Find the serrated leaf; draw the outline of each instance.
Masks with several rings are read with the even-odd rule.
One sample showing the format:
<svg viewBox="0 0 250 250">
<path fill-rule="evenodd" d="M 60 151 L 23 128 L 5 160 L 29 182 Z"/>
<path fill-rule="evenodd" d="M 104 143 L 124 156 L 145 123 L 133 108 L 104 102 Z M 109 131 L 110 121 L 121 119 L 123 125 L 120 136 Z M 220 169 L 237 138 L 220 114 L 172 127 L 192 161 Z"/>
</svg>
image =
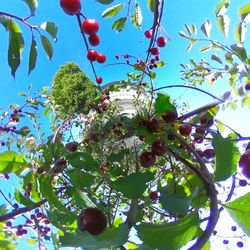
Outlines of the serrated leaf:
<svg viewBox="0 0 250 250">
<path fill-rule="evenodd" d="M 57 41 L 57 37 L 58 27 L 54 24 L 56 23 L 45 21 L 47 22 L 42 23 L 40 26 L 42 29 L 46 31 L 50 34 L 54 41 Z"/>
<path fill-rule="evenodd" d="M 156 63 L 157 67 L 158 68 L 162 67 L 167 64 L 167 63 L 163 61 L 160 61 Z"/>
<path fill-rule="evenodd" d="M 185 32 L 181 31 L 179 33 L 180 37 L 181 36 L 185 38 L 191 39 L 190 38 Z"/>
<path fill-rule="evenodd" d="M 246 16 L 250 14 L 250 3 L 244 5 L 240 8 L 239 13 L 239 14 L 242 20 L 243 20 L 247 17 Z"/>
<path fill-rule="evenodd" d="M 129 231 L 127 225 L 123 224 L 122 224 L 117 228 L 110 228 L 105 231 L 101 235 L 95 236 L 95 237 L 86 232 L 80 233 L 82 232 L 77 232 L 73 234 L 67 233 L 64 234 L 64 236 L 60 236 L 60 241 L 64 247 L 73 247 L 77 248 L 80 247 L 86 249 L 101 249 L 105 248 L 114 249 L 126 243 L 128 239 L 128 233 Z"/>
<path fill-rule="evenodd" d="M 202 24 L 201 29 L 205 36 L 209 38 L 210 36 L 211 28 L 212 26 L 209 20 L 207 20 Z"/>
<path fill-rule="evenodd" d="M 122 31 L 125 27 L 127 21 L 127 17 L 123 17 L 118 19 L 113 23 L 112 28 L 113 29 L 114 29 L 118 32 Z"/>
<path fill-rule="evenodd" d="M 235 221 L 249 237 L 250 235 L 250 216 L 249 218 L 250 210 L 250 192 L 249 192 L 246 194 L 238 198 L 233 201 L 226 203 L 224 206 L 229 214 L 230 214 Z"/>
<path fill-rule="evenodd" d="M 49 59 L 50 60 L 52 59 L 53 55 L 53 47 L 51 43 L 47 37 L 43 35 L 40 36 L 40 37 L 42 44 L 43 47 L 45 52 Z"/>
<path fill-rule="evenodd" d="M 142 14 L 141 9 L 138 3 L 137 2 L 135 3 L 134 16 L 132 18 L 132 23 L 138 28 L 140 28 L 142 23 L 143 18 Z"/>
<path fill-rule="evenodd" d="M 216 6 L 215 11 L 217 17 L 219 16 L 223 16 L 226 12 L 229 6 L 230 2 L 229 0 L 223 0 Z"/>
<path fill-rule="evenodd" d="M 148 8 L 151 12 L 155 12 L 156 2 L 156 0 L 148 0 Z"/>
<path fill-rule="evenodd" d="M 247 32 L 247 30 L 246 26 L 244 22 L 240 22 L 242 23 L 237 24 L 235 28 L 235 37 L 238 44 L 239 42 L 239 44 L 244 42 L 245 40 L 245 36 Z"/>
<path fill-rule="evenodd" d="M 149 249 L 157 249 L 161 250 L 166 249 L 166 245 L 168 250 L 174 250 L 179 249 L 194 238 L 198 234 L 199 217 L 197 213 L 193 213 L 180 219 L 175 222 L 170 223 L 158 224 L 143 223 L 136 227 L 138 234 L 139 238 L 143 241 L 143 243 L 152 248 Z"/>
<path fill-rule="evenodd" d="M 95 179 L 95 177 L 94 176 L 87 173 L 78 171 L 75 171 L 72 169 L 66 172 L 67 175 L 69 176 L 71 184 L 75 187 L 82 188 L 90 187 L 93 183 Z"/>
<path fill-rule="evenodd" d="M 15 198 L 17 202 L 24 205 L 25 206 L 29 207 L 33 207 L 34 203 L 27 197 L 23 195 L 20 191 L 16 189 L 15 192 Z"/>
<path fill-rule="evenodd" d="M 5 151 L 7 152 L 0 153 L 0 173 L 6 174 L 11 172 L 15 173 L 18 172 L 19 169 L 24 166 L 28 164 L 27 163 L 23 157 L 16 153 L 12 151 Z"/>
<path fill-rule="evenodd" d="M 123 178 L 121 178 L 111 184 L 118 192 L 120 192 L 126 197 L 130 199 L 138 198 L 142 196 L 147 187 L 147 182 L 151 181 L 153 179 L 154 175 L 154 174 L 150 172 L 147 172 L 143 173 L 136 173 L 130 174 L 130 175 Z"/>
<path fill-rule="evenodd" d="M 227 138 L 223 138 L 223 137 L 217 134 L 214 134 L 212 143 L 214 148 L 215 154 L 215 166 L 214 181 L 216 182 L 223 181 L 227 179 L 234 174 L 237 170 L 238 162 L 240 155 L 238 148 L 235 145 L 231 140 Z"/>
<path fill-rule="evenodd" d="M 211 45 L 207 45 L 202 47 L 201 46 L 200 51 L 203 52 L 207 51 L 213 48 L 213 46 Z"/>
<path fill-rule="evenodd" d="M 124 149 L 119 152 L 117 153 L 112 152 L 107 158 L 108 162 L 119 162 L 123 160 L 128 151 L 127 149 Z"/>
<path fill-rule="evenodd" d="M 176 108 L 172 103 L 170 99 L 170 96 L 159 93 L 158 92 L 158 96 L 157 97 L 154 105 L 156 113 L 159 115 L 160 115 L 166 112 L 171 111 L 176 112 Z"/>
<path fill-rule="evenodd" d="M 217 19 L 217 25 L 219 29 L 225 36 L 226 37 L 228 37 L 229 28 L 230 22 L 230 20 L 228 16 L 224 15 L 225 16 L 218 16 Z"/>
<path fill-rule="evenodd" d="M 29 67 L 28 74 L 30 74 L 33 69 L 34 69 L 36 65 L 37 55 L 37 44 L 35 40 L 34 39 L 33 37 L 30 49 L 29 60 Z"/>
<path fill-rule="evenodd" d="M 107 9 L 102 13 L 102 17 L 105 18 L 109 18 L 113 17 L 118 14 L 121 9 L 126 5 L 124 4 L 120 4 L 113 6 Z"/>
<path fill-rule="evenodd" d="M 38 1 L 36 0 L 23 0 L 28 6 L 30 10 L 32 16 L 33 16 L 38 5 Z"/>
<path fill-rule="evenodd" d="M 218 62 L 218 63 L 223 64 L 222 60 L 219 58 L 217 54 L 213 53 L 211 56 L 211 60 Z"/>
</svg>

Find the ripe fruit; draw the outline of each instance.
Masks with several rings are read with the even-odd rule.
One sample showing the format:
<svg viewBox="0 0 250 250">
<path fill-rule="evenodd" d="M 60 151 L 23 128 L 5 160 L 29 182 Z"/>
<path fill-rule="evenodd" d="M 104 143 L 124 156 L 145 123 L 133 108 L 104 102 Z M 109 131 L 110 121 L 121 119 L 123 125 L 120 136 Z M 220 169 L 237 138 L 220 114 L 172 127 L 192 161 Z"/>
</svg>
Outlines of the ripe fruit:
<svg viewBox="0 0 250 250">
<path fill-rule="evenodd" d="M 210 127 L 212 126 L 214 122 L 213 117 L 211 114 L 207 113 L 204 114 L 200 116 L 200 120 L 201 126 L 206 127 Z"/>
<path fill-rule="evenodd" d="M 75 152 L 77 149 L 78 145 L 79 144 L 75 142 L 71 142 L 67 144 L 66 143 L 66 147 L 69 152 Z"/>
<path fill-rule="evenodd" d="M 192 130 L 191 126 L 189 125 L 182 125 L 179 127 L 179 131 L 181 135 L 186 137 L 189 136 Z"/>
<path fill-rule="evenodd" d="M 250 168 L 243 168 L 242 170 L 242 174 L 248 179 L 250 180 Z"/>
<path fill-rule="evenodd" d="M 159 49 L 157 48 L 151 48 L 150 52 L 151 52 L 152 55 L 159 55 L 160 53 Z"/>
<path fill-rule="evenodd" d="M 140 157 L 140 165 L 141 163 L 142 167 L 147 168 L 151 166 L 155 163 L 156 159 L 156 155 L 155 157 L 154 153 L 150 152 L 143 152 Z"/>
<path fill-rule="evenodd" d="M 206 157 L 204 158 L 209 159 L 214 158 L 215 154 L 213 149 L 207 149 L 203 151 L 203 157 Z"/>
<path fill-rule="evenodd" d="M 100 234 L 106 229 L 107 225 L 107 220 L 106 216 L 100 209 L 91 207 L 83 210 L 81 212 L 78 216 L 78 229 L 81 231 L 86 231 L 91 234 L 93 235 L 97 235 Z"/>
<path fill-rule="evenodd" d="M 250 151 L 249 149 L 245 151 L 241 156 L 239 160 L 239 167 L 241 168 L 245 168 L 243 169 L 247 168 L 250 169 Z"/>
<path fill-rule="evenodd" d="M 52 172 L 55 173 L 60 173 L 66 169 L 67 167 L 67 161 L 63 158 L 61 158 L 57 160 L 54 162 L 54 167 L 52 168 Z"/>
<path fill-rule="evenodd" d="M 154 154 L 158 156 L 161 156 L 165 154 L 167 150 L 167 146 L 164 141 L 160 140 L 155 141 L 152 145 L 151 148 L 151 149 Z"/>
<path fill-rule="evenodd" d="M 247 91 L 250 90 L 250 83 L 247 83 L 245 86 L 245 90 Z"/>
<path fill-rule="evenodd" d="M 243 187 L 247 186 L 247 181 L 245 179 L 241 179 L 239 180 L 239 184 L 242 188 Z"/>
<path fill-rule="evenodd" d="M 87 54 L 87 56 L 88 60 L 93 62 L 94 61 L 97 59 L 97 52 L 94 50 L 89 50 Z"/>
<path fill-rule="evenodd" d="M 96 34 L 98 32 L 99 28 L 99 24 L 97 20 L 93 19 L 87 19 L 85 20 L 84 20 L 81 26 L 82 29 L 84 33 L 89 34 L 87 35 Z"/>
<path fill-rule="evenodd" d="M 100 39 L 98 35 L 96 34 L 91 34 L 88 39 L 90 44 L 93 46 L 95 46 L 99 45 L 100 41 Z"/>
<path fill-rule="evenodd" d="M 162 116 L 163 120 L 167 122 L 174 122 L 177 118 L 178 117 L 177 112 L 173 111 L 167 111 L 169 112 L 165 112 Z"/>
<path fill-rule="evenodd" d="M 103 83 L 101 82 L 103 81 L 101 77 L 97 76 L 96 78 L 96 82 L 99 84 Z"/>
<path fill-rule="evenodd" d="M 152 118 L 146 122 L 146 125 L 147 129 L 153 132 L 156 132 L 159 128 L 159 123 L 157 119 L 156 118 Z"/>
<path fill-rule="evenodd" d="M 64 11 L 66 13 L 70 15 L 74 15 L 79 13 L 81 10 L 81 5 L 80 0 L 60 0 L 60 5 Z"/>
<path fill-rule="evenodd" d="M 157 200 L 158 196 L 158 193 L 156 191 L 152 191 L 150 194 L 150 199 L 154 201 Z"/>
<path fill-rule="evenodd" d="M 157 42 L 158 47 L 165 47 L 165 46 L 167 42 L 166 38 L 161 36 L 162 37 L 158 37 Z"/>
<path fill-rule="evenodd" d="M 149 40 L 152 36 L 152 30 L 146 30 L 144 34 L 146 38 L 149 38 Z"/>
<path fill-rule="evenodd" d="M 100 54 L 102 53 L 98 54 L 97 55 L 96 59 L 98 63 L 104 63 L 106 61 L 106 57 L 105 54 Z"/>
</svg>

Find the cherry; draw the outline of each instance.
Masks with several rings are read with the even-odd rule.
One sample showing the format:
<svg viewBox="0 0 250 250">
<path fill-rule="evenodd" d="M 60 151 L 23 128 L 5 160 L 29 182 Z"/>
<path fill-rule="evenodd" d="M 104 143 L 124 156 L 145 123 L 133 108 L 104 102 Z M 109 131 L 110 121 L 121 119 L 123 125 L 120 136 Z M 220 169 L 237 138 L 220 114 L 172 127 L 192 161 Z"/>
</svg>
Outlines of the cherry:
<svg viewBox="0 0 250 250">
<path fill-rule="evenodd" d="M 155 163 L 156 159 L 156 155 L 155 157 L 154 153 L 150 152 L 143 152 L 140 157 L 140 165 L 141 163 L 142 167 L 147 168 L 151 166 Z"/>
<path fill-rule="evenodd" d="M 241 187 L 245 187 L 247 185 L 247 181 L 245 179 L 241 179 L 239 180 L 239 184 Z"/>
<path fill-rule="evenodd" d="M 228 240 L 223 240 L 223 244 L 227 245 L 229 242 Z"/>
<path fill-rule="evenodd" d="M 20 206 L 16 203 L 14 204 L 13 205 L 14 209 L 18 209 L 19 207 Z"/>
<path fill-rule="evenodd" d="M 98 32 L 99 28 L 99 24 L 97 20 L 93 19 L 87 19 L 85 20 L 84 20 L 81 26 L 82 29 L 84 33 L 88 34 L 89 35 L 96 34 Z"/>
<path fill-rule="evenodd" d="M 178 117 L 177 112 L 173 111 L 167 111 L 169 112 L 165 112 L 162 116 L 163 120 L 166 122 L 170 122 L 170 123 L 175 121 L 177 118 Z"/>
<path fill-rule="evenodd" d="M 97 55 L 96 59 L 98 63 L 104 63 L 106 61 L 106 57 L 105 54 L 100 54 L 102 53 L 98 54 Z"/>
<path fill-rule="evenodd" d="M 74 15 L 80 13 L 81 9 L 81 5 L 80 0 L 60 0 L 60 5 L 64 11 L 66 13 L 70 15 Z"/>
<path fill-rule="evenodd" d="M 152 39 L 152 30 L 146 30 L 144 34 L 146 38 L 150 39 L 151 37 Z"/>
<path fill-rule="evenodd" d="M 157 119 L 156 118 L 152 118 L 146 122 L 146 125 L 147 129 L 153 132 L 156 132 L 159 128 L 159 123 Z"/>
<path fill-rule="evenodd" d="M 182 125 L 179 127 L 179 131 L 181 135 L 186 137 L 189 136 L 192 130 L 191 126 L 189 125 Z"/>
<path fill-rule="evenodd" d="M 7 221 L 6 224 L 7 227 L 12 227 L 12 222 L 11 221 Z"/>
<path fill-rule="evenodd" d="M 210 159 L 214 158 L 215 154 L 213 149 L 207 149 L 203 151 L 203 157 L 207 158 L 205 159 Z"/>
<path fill-rule="evenodd" d="M 154 201 L 157 200 L 158 196 L 158 193 L 156 191 L 152 191 L 150 194 L 150 199 Z"/>
<path fill-rule="evenodd" d="M 78 216 L 78 227 L 80 231 L 86 231 L 91 234 L 93 235 L 97 235 L 100 234 L 106 229 L 107 225 L 107 220 L 105 215 L 100 209 L 92 207 L 82 210 L 81 212 Z"/>
<path fill-rule="evenodd" d="M 250 180 L 250 168 L 248 167 L 249 168 L 244 168 L 242 169 L 242 173 L 246 178 Z"/>
<path fill-rule="evenodd" d="M 160 53 L 159 49 L 157 48 L 151 48 L 150 52 L 151 52 L 152 55 L 159 55 Z"/>
<path fill-rule="evenodd" d="M 97 59 L 97 52 L 94 50 L 89 50 L 87 54 L 87 56 L 88 60 L 93 62 L 94 61 Z"/>
<path fill-rule="evenodd" d="M 54 162 L 54 166 L 52 170 L 54 174 L 55 173 L 60 173 L 66 169 L 67 167 L 67 161 L 63 158 L 61 158 L 59 159 Z"/>
<path fill-rule="evenodd" d="M 100 39 L 98 35 L 96 34 L 91 34 L 88 39 L 90 44 L 93 46 L 95 46 L 99 45 L 100 41 Z"/>
<path fill-rule="evenodd" d="M 167 146 L 164 141 L 160 140 L 155 141 L 152 145 L 151 148 L 151 149 L 154 154 L 158 156 L 161 156 L 165 154 L 167 150 Z"/>
<path fill-rule="evenodd" d="M 247 83 L 245 86 L 245 90 L 247 91 L 250 90 L 250 83 Z"/>
<path fill-rule="evenodd" d="M 71 142 L 67 144 L 66 143 L 66 147 L 69 152 L 75 152 L 77 149 L 78 145 L 79 144 L 75 142 Z"/>
<path fill-rule="evenodd" d="M 235 244 L 237 244 L 237 247 L 242 248 L 244 246 L 243 242 L 239 241 Z"/>
<path fill-rule="evenodd" d="M 239 160 L 239 166 L 240 168 L 244 168 L 245 170 L 245 168 L 250 169 L 250 151 L 249 149 L 245 151 L 241 156 Z"/>
<path fill-rule="evenodd" d="M 236 226 L 232 226 L 231 229 L 232 231 L 236 231 L 237 229 L 237 227 Z"/>
<path fill-rule="evenodd" d="M 248 142 L 248 143 L 245 150 L 249 150 L 250 148 L 250 142 Z"/>
<path fill-rule="evenodd" d="M 214 122 L 213 117 L 210 113 L 206 113 L 200 116 L 200 122 L 203 127 L 210 127 L 212 126 Z"/>
<path fill-rule="evenodd" d="M 96 82 L 99 84 L 101 84 L 103 80 L 101 77 L 97 76 L 96 78 Z"/>
<path fill-rule="evenodd" d="M 161 36 L 162 37 L 158 37 L 157 42 L 158 47 L 165 47 L 165 46 L 167 42 L 166 38 Z"/>
</svg>

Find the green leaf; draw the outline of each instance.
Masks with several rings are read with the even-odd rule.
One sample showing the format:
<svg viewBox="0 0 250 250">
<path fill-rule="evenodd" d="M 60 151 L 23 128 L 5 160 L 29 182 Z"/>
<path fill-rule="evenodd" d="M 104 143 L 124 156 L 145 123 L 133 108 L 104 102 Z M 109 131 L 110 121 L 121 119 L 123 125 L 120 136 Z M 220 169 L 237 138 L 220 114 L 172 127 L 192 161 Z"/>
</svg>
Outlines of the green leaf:
<svg viewBox="0 0 250 250">
<path fill-rule="evenodd" d="M 153 179 L 154 175 L 154 174 L 150 172 L 147 172 L 143 173 L 136 173 L 130 174 L 130 175 L 123 178 L 121 178 L 111 184 L 116 190 L 120 192 L 125 196 L 130 199 L 138 198 L 142 196 L 147 187 L 147 182 L 151 181 Z"/>
<path fill-rule="evenodd" d="M 60 202 L 56 194 L 54 193 L 52 185 L 52 177 L 50 176 L 41 176 L 41 178 L 39 179 L 41 194 L 42 192 L 43 197 L 47 199 L 51 206 L 56 208 L 60 211 L 66 214 L 73 219 L 74 218 L 76 217 L 74 213 L 73 213 L 65 207 L 63 203 Z"/>
<path fill-rule="evenodd" d="M 73 218 L 67 214 L 56 209 L 50 209 L 48 213 L 48 216 L 52 224 L 59 228 L 63 227 L 64 226 L 74 226 L 75 221 L 76 222 L 75 218 Z"/>
<path fill-rule="evenodd" d="M 228 37 L 229 28 L 230 20 L 228 16 L 224 15 L 225 16 L 218 16 L 217 19 L 217 25 L 219 29 L 225 36 L 226 37 Z"/>
<path fill-rule="evenodd" d="M 212 28 L 211 22 L 208 20 L 207 20 L 202 24 L 201 29 L 205 36 L 209 38 L 210 36 L 211 26 Z"/>
<path fill-rule="evenodd" d="M 40 38 L 44 49 L 50 61 L 52 59 L 53 55 L 53 48 L 51 43 L 47 37 L 43 35 L 41 35 Z"/>
<path fill-rule="evenodd" d="M 143 243 L 147 245 L 153 249 L 163 250 L 167 248 L 169 250 L 174 250 L 179 249 L 193 239 L 198 233 L 199 217 L 197 213 L 193 213 L 183 218 L 171 223 L 159 224 L 143 223 L 136 227 L 139 236 Z"/>
<path fill-rule="evenodd" d="M 78 188 L 74 188 L 73 193 L 74 191 L 73 195 L 75 202 L 79 207 L 96 207 L 96 203 L 98 203 L 92 198 L 91 197 L 91 196 L 86 194 L 79 189 Z"/>
<path fill-rule="evenodd" d="M 29 68 L 28 73 L 29 75 L 34 68 L 35 68 L 37 57 L 37 44 L 35 40 L 33 39 L 32 38 L 31 48 L 30 46 L 29 62 Z"/>
<path fill-rule="evenodd" d="M 214 148 L 216 158 L 215 161 L 215 167 L 214 180 L 215 182 L 222 181 L 227 179 L 235 173 L 237 169 L 238 162 L 240 155 L 238 148 L 235 145 L 230 139 L 221 137 L 221 136 L 217 134 L 213 134 L 213 139 L 212 143 Z"/>
<path fill-rule="evenodd" d="M 213 53 L 211 56 L 211 60 L 218 62 L 218 63 L 223 64 L 222 60 L 219 58 L 217 54 Z"/>
<path fill-rule="evenodd" d="M 243 20 L 247 17 L 246 16 L 250 14 L 250 3 L 244 5 L 240 8 L 239 13 L 239 14 L 242 20 Z"/>
<path fill-rule="evenodd" d="M 42 29 L 46 31 L 50 34 L 54 41 L 57 41 L 57 37 L 58 27 L 54 24 L 56 23 L 45 21 L 47 22 L 42 23 L 40 26 Z"/>
<path fill-rule="evenodd" d="M 69 162 L 72 166 L 73 168 L 77 168 L 82 169 L 94 171 L 92 170 L 99 170 L 99 166 L 100 166 L 94 159 L 90 154 L 83 152 L 77 152 L 67 155 L 67 158 Z"/>
<path fill-rule="evenodd" d="M 123 160 L 125 156 L 128 152 L 128 150 L 126 149 L 125 149 L 121 150 L 121 151 L 117 153 L 113 153 L 113 151 L 107 158 L 108 162 L 119 162 Z"/>
<path fill-rule="evenodd" d="M 249 218 L 250 210 L 250 192 L 238 198 L 233 201 L 227 203 L 223 206 L 225 207 L 227 211 L 232 217 L 239 225 L 245 233 L 249 236 L 250 236 L 250 216 Z"/>
<path fill-rule="evenodd" d="M 156 99 L 155 104 L 154 103 L 155 109 L 157 114 L 160 115 L 166 112 L 171 111 L 176 112 L 176 107 L 171 103 L 170 96 L 159 93 L 158 94 L 158 95 Z"/>
<path fill-rule="evenodd" d="M 8 173 L 12 172 L 14 173 L 18 173 L 20 169 L 24 169 L 22 167 L 26 166 L 27 164 L 27 163 L 23 157 L 16 153 L 12 151 L 5 151 L 7 152 L 0 153 L 0 173 Z"/>
<path fill-rule="evenodd" d="M 138 28 L 140 28 L 142 23 L 143 18 L 140 6 L 139 5 L 136 1 L 135 4 L 134 14 L 132 18 L 132 23 Z"/>
<path fill-rule="evenodd" d="M 82 232 L 77 232 L 73 234 L 67 233 L 66 233 L 62 236 L 59 237 L 63 247 L 72 247 L 76 248 L 80 247 L 86 249 L 104 249 L 102 248 L 114 249 L 126 243 L 128 239 L 128 232 L 129 232 L 128 228 L 126 224 L 122 224 L 117 228 L 110 228 L 100 235 L 96 236 L 95 237 L 86 232 L 80 233 Z"/>
<path fill-rule="evenodd" d="M 148 0 L 148 8 L 151 12 L 155 12 L 156 2 L 156 0 Z"/>
<path fill-rule="evenodd" d="M 190 39 L 190 38 L 185 32 L 181 31 L 180 30 L 179 35 L 185 38 Z"/>
<path fill-rule="evenodd" d="M 235 28 L 235 36 L 237 43 L 241 44 L 242 43 L 245 41 L 245 36 L 247 32 L 247 30 L 246 26 L 244 22 L 240 22 L 242 23 L 237 24 Z"/>
<path fill-rule="evenodd" d="M 202 47 L 201 46 L 200 51 L 203 52 L 207 51 L 213 48 L 213 46 L 211 45 L 207 45 Z"/>
<path fill-rule="evenodd" d="M 18 134 L 24 137 L 25 137 L 31 132 L 29 128 L 30 127 L 25 126 L 21 127 L 19 130 L 15 130 L 14 133 Z"/>
<path fill-rule="evenodd" d="M 92 175 L 84 172 L 76 171 L 73 169 L 66 171 L 66 174 L 69 176 L 71 184 L 75 187 L 81 188 L 90 187 L 93 183 L 95 179 L 96 178 Z"/>
<path fill-rule="evenodd" d="M 16 244 L 13 243 L 13 240 L 9 240 L 1 237 L 0 240 L 0 249 L 3 250 L 13 250 L 17 248 Z"/>
<path fill-rule="evenodd" d="M 127 17 L 123 17 L 118 19 L 113 23 L 112 28 L 113 29 L 114 29 L 118 32 L 122 31 L 125 27 L 127 21 Z"/>
<path fill-rule="evenodd" d="M 17 189 L 15 191 L 15 198 L 18 203 L 23 204 L 23 205 L 28 207 L 32 207 L 34 206 L 34 202 L 32 202 L 29 198 L 25 196 Z"/>
<path fill-rule="evenodd" d="M 230 2 L 230 0 L 222 0 L 216 7 L 215 9 L 216 17 L 221 16 L 223 16 L 226 12 L 229 6 Z"/>
<path fill-rule="evenodd" d="M 124 4 L 120 4 L 113 6 L 107 9 L 102 13 L 102 17 L 105 18 L 109 18 L 113 17 L 118 14 L 121 9 L 126 5 Z"/>
<path fill-rule="evenodd" d="M 247 53 L 245 48 L 241 45 L 234 44 L 229 47 L 234 51 L 234 53 L 238 56 L 243 60 L 246 62 L 247 62 Z"/>
<path fill-rule="evenodd" d="M 38 5 L 38 1 L 36 0 L 23 0 L 28 6 L 30 10 L 32 16 L 34 16 L 35 11 Z"/>
</svg>

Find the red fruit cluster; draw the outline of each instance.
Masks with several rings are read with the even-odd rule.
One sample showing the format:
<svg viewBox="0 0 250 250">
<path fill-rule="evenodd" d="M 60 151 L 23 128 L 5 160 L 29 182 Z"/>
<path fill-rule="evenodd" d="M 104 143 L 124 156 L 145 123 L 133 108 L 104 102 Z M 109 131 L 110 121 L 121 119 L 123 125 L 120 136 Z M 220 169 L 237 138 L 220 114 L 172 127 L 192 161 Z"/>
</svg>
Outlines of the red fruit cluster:
<svg viewBox="0 0 250 250">
<path fill-rule="evenodd" d="M 249 149 L 245 151 L 241 156 L 239 160 L 239 166 L 242 170 L 242 174 L 247 178 L 250 179 L 250 149 Z"/>
<path fill-rule="evenodd" d="M 86 231 L 91 234 L 93 235 L 97 235 L 100 234 L 106 229 L 107 225 L 107 219 L 105 215 L 102 211 L 97 208 L 94 208 L 90 207 L 92 208 L 87 208 L 81 211 L 81 212 L 78 217 L 78 229 L 81 231 Z"/>
<path fill-rule="evenodd" d="M 60 0 L 60 5 L 66 14 L 67 13 L 68 15 L 72 15 L 79 14 L 81 10 L 81 4 L 80 0 Z"/>
</svg>

